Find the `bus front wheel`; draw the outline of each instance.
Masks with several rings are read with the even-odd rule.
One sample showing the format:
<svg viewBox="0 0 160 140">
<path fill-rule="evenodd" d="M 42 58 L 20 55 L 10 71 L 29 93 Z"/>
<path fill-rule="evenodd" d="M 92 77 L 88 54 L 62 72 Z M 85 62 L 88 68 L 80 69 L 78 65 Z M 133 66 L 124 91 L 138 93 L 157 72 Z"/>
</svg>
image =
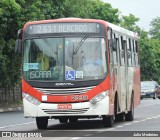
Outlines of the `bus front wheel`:
<svg viewBox="0 0 160 140">
<path fill-rule="evenodd" d="M 36 122 L 38 130 L 39 129 L 47 129 L 48 123 L 48 117 L 36 117 Z"/>
<path fill-rule="evenodd" d="M 113 115 L 109 116 L 102 116 L 103 118 L 103 123 L 104 127 L 112 127 L 114 124 L 114 119 Z"/>
</svg>

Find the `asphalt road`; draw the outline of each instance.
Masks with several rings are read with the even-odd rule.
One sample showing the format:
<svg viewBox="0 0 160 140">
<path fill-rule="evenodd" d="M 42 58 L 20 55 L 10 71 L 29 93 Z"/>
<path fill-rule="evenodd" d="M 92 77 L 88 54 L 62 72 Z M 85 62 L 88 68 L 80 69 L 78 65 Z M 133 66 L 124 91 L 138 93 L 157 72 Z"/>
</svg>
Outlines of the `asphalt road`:
<svg viewBox="0 0 160 140">
<path fill-rule="evenodd" d="M 139 136 L 143 134 L 139 131 L 147 131 L 152 132 L 153 135 L 157 135 L 157 132 L 159 135 L 159 137 L 149 137 L 155 140 L 156 140 L 160 139 L 160 101 L 159 99 L 154 100 L 152 99 L 143 99 L 142 101 L 141 99 L 141 104 L 135 110 L 135 117 L 134 121 L 130 122 L 122 121 L 124 122 L 115 122 L 115 123 L 114 127 L 110 128 L 104 128 L 101 119 L 81 120 L 77 121 L 79 122 L 75 124 L 66 123 L 68 124 L 60 124 L 58 120 L 49 120 L 49 125 L 47 130 L 39 131 L 38 131 L 36 126 L 35 119 L 33 118 L 24 118 L 23 113 L 22 111 L 12 112 L 8 112 L 0 113 L 0 132 L 3 131 L 27 131 L 40 133 L 44 136 L 52 135 L 57 140 L 72 140 L 85 139 L 90 140 L 92 137 L 92 140 L 97 138 L 105 139 L 106 135 L 109 134 L 117 138 L 118 140 L 125 139 L 127 140 L 127 137 L 124 137 L 125 135 L 128 136 L 132 131 L 131 135 L 136 135 L 140 137 L 131 137 L 130 140 L 140 138 L 145 140 L 147 138 L 145 137 L 141 137 Z M 116 139 L 112 137 L 111 137 L 108 139 Z M 46 138 L 49 139 L 53 139 L 51 136 L 50 138 Z M 39 138 L 39 140 L 43 139 L 45 138 Z M 121 137 L 122 134 L 123 137 Z"/>
</svg>

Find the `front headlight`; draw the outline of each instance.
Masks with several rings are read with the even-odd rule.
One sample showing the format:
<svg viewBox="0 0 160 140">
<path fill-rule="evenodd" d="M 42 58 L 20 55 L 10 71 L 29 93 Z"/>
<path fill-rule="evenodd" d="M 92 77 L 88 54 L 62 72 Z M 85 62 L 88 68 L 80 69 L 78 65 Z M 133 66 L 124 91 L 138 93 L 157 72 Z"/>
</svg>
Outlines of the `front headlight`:
<svg viewBox="0 0 160 140">
<path fill-rule="evenodd" d="M 30 95 L 26 93 L 22 92 L 22 97 L 29 101 L 31 103 L 37 106 L 41 104 L 42 103 Z"/>
<path fill-rule="evenodd" d="M 91 102 L 89 103 L 96 104 L 98 102 L 100 102 L 102 100 L 108 95 L 109 91 L 108 90 L 104 92 L 101 92 L 101 93 L 97 95 L 89 101 Z"/>
</svg>

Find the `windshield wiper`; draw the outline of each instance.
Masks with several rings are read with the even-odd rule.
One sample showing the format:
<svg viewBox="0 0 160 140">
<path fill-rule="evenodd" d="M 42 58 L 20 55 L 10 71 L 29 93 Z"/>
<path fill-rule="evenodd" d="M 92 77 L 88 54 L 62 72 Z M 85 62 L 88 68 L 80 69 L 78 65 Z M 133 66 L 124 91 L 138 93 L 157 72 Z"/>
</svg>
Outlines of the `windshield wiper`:
<svg viewBox="0 0 160 140">
<path fill-rule="evenodd" d="M 79 43 L 76 48 L 74 52 L 73 51 L 73 55 L 76 55 L 78 51 L 84 42 L 88 37 L 90 35 L 86 34 L 84 36 Z"/>
</svg>

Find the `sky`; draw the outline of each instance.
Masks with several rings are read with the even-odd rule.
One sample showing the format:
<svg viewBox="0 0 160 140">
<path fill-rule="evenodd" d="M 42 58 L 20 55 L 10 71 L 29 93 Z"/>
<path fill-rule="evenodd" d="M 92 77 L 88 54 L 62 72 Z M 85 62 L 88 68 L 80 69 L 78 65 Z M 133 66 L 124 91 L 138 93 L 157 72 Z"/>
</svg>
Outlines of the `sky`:
<svg viewBox="0 0 160 140">
<path fill-rule="evenodd" d="M 137 21 L 137 25 L 144 30 L 147 31 L 151 28 L 150 23 L 153 19 L 159 16 L 160 18 L 160 0 L 103 0 L 101 1 L 109 3 L 111 4 L 113 8 L 118 8 L 121 13 L 121 15 L 125 15 L 126 16 L 130 14 L 132 14 L 136 17 L 140 19 L 138 23 Z"/>
</svg>

